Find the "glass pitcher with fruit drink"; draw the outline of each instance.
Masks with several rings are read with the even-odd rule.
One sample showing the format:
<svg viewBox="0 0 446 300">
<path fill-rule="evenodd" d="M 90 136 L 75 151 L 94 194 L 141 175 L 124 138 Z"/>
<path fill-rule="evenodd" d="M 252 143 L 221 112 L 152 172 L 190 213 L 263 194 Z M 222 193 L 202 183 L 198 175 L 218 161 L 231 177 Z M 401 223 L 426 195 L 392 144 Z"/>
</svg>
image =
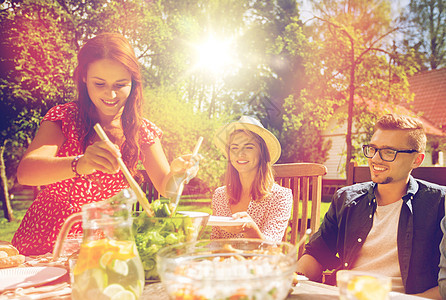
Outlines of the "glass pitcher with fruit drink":
<svg viewBox="0 0 446 300">
<path fill-rule="evenodd" d="M 84 205 L 81 213 L 82 217 L 83 239 L 77 260 L 73 270 L 72 299 L 138 299 L 141 295 L 145 284 L 143 267 L 137 250 L 132 231 L 132 206 L 136 199 L 135 195 L 130 189 L 125 189 L 115 196 L 107 200 Z"/>
</svg>

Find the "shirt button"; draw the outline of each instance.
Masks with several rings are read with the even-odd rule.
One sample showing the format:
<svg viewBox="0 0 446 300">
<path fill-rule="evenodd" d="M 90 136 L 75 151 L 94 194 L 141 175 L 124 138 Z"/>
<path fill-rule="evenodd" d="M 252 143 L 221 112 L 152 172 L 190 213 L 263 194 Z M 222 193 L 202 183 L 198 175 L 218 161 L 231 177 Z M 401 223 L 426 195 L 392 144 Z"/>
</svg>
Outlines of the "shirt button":
<svg viewBox="0 0 446 300">
<path fill-rule="evenodd" d="M 343 264 L 345 265 L 343 266 L 348 267 L 348 263 L 347 262 Z"/>
<path fill-rule="evenodd" d="M 370 220 L 372 217 L 371 213 L 369 216 Z"/>
<path fill-rule="evenodd" d="M 363 239 L 359 238 L 356 240 L 360 243 L 363 241 L 361 240 Z"/>
</svg>

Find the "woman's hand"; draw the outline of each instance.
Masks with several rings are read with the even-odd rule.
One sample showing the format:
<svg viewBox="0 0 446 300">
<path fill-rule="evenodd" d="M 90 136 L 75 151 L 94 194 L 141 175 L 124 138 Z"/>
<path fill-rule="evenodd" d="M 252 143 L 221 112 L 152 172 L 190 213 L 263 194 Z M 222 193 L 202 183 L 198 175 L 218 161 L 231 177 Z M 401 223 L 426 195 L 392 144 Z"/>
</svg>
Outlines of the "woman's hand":
<svg viewBox="0 0 446 300">
<path fill-rule="evenodd" d="M 173 174 L 179 174 L 183 173 L 188 172 L 191 177 L 191 178 L 195 177 L 198 172 L 199 168 L 198 163 L 202 156 L 198 155 L 194 157 L 193 158 L 191 154 L 186 154 L 188 155 L 183 155 L 173 160 L 170 166 L 170 169 Z"/>
<path fill-rule="evenodd" d="M 187 155 L 183 155 L 173 160 L 170 167 L 172 175 L 176 175 L 180 174 L 180 175 L 185 184 L 189 183 L 190 180 L 195 177 L 198 172 L 199 168 L 199 160 L 201 159 L 201 155 L 192 156 L 191 153 Z M 181 176 L 183 173 L 185 177 Z"/>
<path fill-rule="evenodd" d="M 47 121 L 43 121 L 34 139 L 29 146 L 20 163 L 17 172 L 17 178 L 21 184 L 35 186 L 46 185 L 75 177 L 72 169 L 72 165 L 74 157 L 59 157 L 58 154 L 66 139 L 62 131 L 60 122 Z M 87 148 L 85 154 L 77 161 L 76 171 L 80 174 L 91 174 L 96 170 L 100 170 L 109 173 L 114 173 L 120 170 L 116 158 L 121 155 L 118 148 L 110 142 L 97 142 Z"/>
<path fill-rule="evenodd" d="M 98 170 L 106 173 L 111 174 L 117 173 L 120 169 L 117 159 L 121 154 L 118 147 L 114 144 L 109 141 L 99 141 L 87 147 L 83 157 L 80 158 L 77 167 L 77 172 L 82 175 L 87 175 L 92 173 Z"/>
<path fill-rule="evenodd" d="M 243 233 L 245 237 L 252 238 L 259 238 L 264 239 L 263 235 L 257 225 L 246 211 L 242 211 L 244 212 L 238 212 L 233 214 L 231 218 L 245 221 L 242 225 L 225 227 L 223 229 L 233 234 L 238 234 Z"/>
</svg>

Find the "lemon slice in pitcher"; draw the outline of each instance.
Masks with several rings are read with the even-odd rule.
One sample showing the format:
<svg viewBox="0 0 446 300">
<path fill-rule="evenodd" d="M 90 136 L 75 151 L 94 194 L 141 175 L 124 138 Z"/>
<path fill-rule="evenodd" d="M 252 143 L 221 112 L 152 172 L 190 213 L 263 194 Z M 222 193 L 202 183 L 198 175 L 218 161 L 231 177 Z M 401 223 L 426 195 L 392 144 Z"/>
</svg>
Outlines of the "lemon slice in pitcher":
<svg viewBox="0 0 446 300">
<path fill-rule="evenodd" d="M 123 276 L 127 276 L 129 271 L 129 270 L 128 266 L 126 262 L 115 258 L 111 264 L 111 268 L 114 272 L 119 274 Z"/>
<path fill-rule="evenodd" d="M 123 286 L 118 284 L 111 284 L 104 289 L 103 294 L 111 298 L 115 295 L 125 290 Z"/>
<path fill-rule="evenodd" d="M 110 240 L 109 243 L 112 248 L 113 246 L 113 251 L 115 254 L 115 258 L 122 260 L 126 260 L 132 258 L 137 255 L 138 252 L 135 252 L 134 249 L 135 243 L 131 241 L 122 241 Z"/>
<path fill-rule="evenodd" d="M 110 251 L 106 252 L 101 256 L 101 257 L 99 262 L 101 267 L 104 269 L 106 268 L 106 267 L 111 261 L 113 257 L 114 253 Z"/>
</svg>

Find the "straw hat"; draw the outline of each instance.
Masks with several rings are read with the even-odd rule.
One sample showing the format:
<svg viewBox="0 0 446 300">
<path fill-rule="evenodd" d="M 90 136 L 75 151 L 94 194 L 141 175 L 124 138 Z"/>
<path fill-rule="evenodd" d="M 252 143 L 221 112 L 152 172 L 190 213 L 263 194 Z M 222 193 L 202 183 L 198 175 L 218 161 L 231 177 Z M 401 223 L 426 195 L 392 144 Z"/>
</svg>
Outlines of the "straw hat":
<svg viewBox="0 0 446 300">
<path fill-rule="evenodd" d="M 264 128 L 260 121 L 255 118 L 248 116 L 242 116 L 239 120 L 228 124 L 221 127 L 217 132 L 214 138 L 214 143 L 217 148 L 227 157 L 227 148 L 228 140 L 232 133 L 237 130 L 248 130 L 255 133 L 261 137 L 265 142 L 267 148 L 269 152 L 271 160 L 271 164 L 273 164 L 279 159 L 281 152 L 281 147 L 279 142 L 275 136 L 271 132 Z"/>
</svg>

